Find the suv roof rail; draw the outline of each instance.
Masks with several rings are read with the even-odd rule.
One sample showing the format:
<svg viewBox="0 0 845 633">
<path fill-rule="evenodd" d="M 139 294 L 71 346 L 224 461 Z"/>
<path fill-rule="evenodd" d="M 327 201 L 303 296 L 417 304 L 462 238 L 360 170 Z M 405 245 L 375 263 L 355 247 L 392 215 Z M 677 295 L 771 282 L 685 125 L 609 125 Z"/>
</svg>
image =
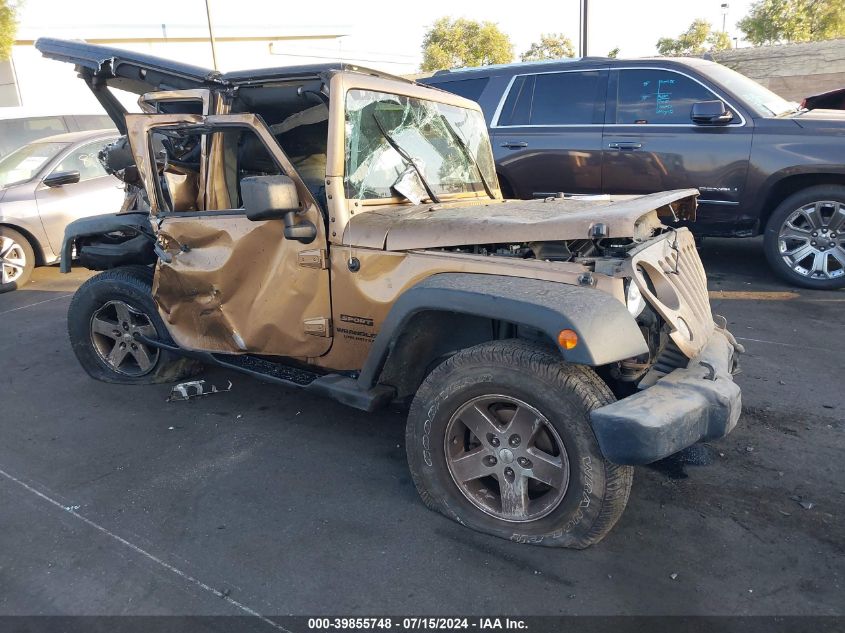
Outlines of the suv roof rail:
<svg viewBox="0 0 845 633">
<path fill-rule="evenodd" d="M 517 62 L 506 64 L 499 64 L 469 67 L 461 67 L 436 71 L 433 76 L 445 74 L 470 72 L 473 71 L 480 71 L 497 70 L 515 67 L 525 67 L 582 62 L 598 62 L 609 61 L 614 58 L 598 56 L 588 56 L 586 57 L 560 58 L 534 61 L 521 62 Z"/>
</svg>

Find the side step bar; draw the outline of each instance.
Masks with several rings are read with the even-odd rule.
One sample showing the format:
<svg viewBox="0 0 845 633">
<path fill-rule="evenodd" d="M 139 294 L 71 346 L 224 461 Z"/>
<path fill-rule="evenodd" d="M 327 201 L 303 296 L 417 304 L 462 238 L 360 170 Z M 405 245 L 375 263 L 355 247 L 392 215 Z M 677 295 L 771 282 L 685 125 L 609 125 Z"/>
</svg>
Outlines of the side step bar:
<svg viewBox="0 0 845 633">
<path fill-rule="evenodd" d="M 199 360 L 201 362 L 238 371 L 267 382 L 301 389 L 325 397 L 331 398 L 348 406 L 364 411 L 371 412 L 386 406 L 395 398 L 395 389 L 385 385 L 377 385 L 365 390 L 360 388 L 357 379 L 337 373 L 319 374 L 299 367 L 274 362 L 248 355 L 233 355 L 186 350 L 174 345 L 136 334 L 136 339 L 147 345 Z"/>
</svg>

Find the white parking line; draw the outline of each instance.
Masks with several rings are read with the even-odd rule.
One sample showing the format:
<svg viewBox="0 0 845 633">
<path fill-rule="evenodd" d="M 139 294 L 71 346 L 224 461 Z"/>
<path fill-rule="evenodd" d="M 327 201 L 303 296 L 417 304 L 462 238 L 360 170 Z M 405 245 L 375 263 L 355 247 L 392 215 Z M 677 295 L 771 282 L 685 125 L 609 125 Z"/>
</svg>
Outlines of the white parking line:
<svg viewBox="0 0 845 633">
<path fill-rule="evenodd" d="M 798 348 L 803 349 L 810 349 L 824 351 L 829 351 L 825 348 L 811 346 L 795 344 L 776 341 L 771 341 L 737 336 L 736 335 L 735 339 L 742 341 L 747 341 L 775 345 Z"/>
<path fill-rule="evenodd" d="M 76 510 L 77 506 L 66 506 L 50 497 L 1 469 L 0 475 L 42 499 L 68 513 L 88 525 L 180 577 L 184 580 L 224 600 L 244 613 L 257 618 L 277 629 L 287 633 L 291 632 L 272 620 L 214 588 L 175 567 L 87 518 L 79 514 Z"/>
<path fill-rule="evenodd" d="M 21 310 L 61 299 L 71 297 L 73 296 L 72 292 L 71 294 L 62 295 L 31 304 L 26 305 L 0 312 L 0 315 L 2 315 Z"/>
</svg>

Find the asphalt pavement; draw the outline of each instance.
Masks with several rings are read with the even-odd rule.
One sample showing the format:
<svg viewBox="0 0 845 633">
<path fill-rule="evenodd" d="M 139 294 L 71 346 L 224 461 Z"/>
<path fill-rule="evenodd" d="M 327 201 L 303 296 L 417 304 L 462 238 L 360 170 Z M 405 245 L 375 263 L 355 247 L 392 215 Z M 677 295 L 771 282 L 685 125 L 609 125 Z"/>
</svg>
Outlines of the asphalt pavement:
<svg viewBox="0 0 845 633">
<path fill-rule="evenodd" d="M 72 291 L 91 273 L 60 274 L 56 268 L 40 268 L 26 288 L 0 298 L 0 615 L 28 614 L 115 615 L 127 614 L 278 615 L 464 614 L 845 615 L 845 389 L 841 386 L 845 354 L 845 292 L 815 292 L 788 287 L 775 279 L 764 264 L 759 240 L 707 240 L 700 251 L 709 272 L 714 311 L 723 314 L 747 350 L 739 377 L 746 409 L 734 434 L 699 451 L 703 466 L 671 462 L 637 469 L 627 512 L 604 542 L 585 551 L 554 550 L 517 544 L 476 533 L 424 508 L 406 471 L 403 412 L 362 413 L 333 402 L 215 369 L 202 376 L 220 387 L 232 380 L 232 391 L 186 402 L 166 402 L 170 386 L 118 386 L 94 382 L 79 368 L 67 341 L 65 318 Z"/>
</svg>

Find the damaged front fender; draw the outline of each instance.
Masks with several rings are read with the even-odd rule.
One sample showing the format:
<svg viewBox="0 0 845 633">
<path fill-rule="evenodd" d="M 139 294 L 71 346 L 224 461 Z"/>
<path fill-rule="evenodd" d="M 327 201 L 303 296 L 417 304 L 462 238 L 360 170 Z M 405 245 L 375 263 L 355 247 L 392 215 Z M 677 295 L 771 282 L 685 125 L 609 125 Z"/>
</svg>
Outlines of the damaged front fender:
<svg viewBox="0 0 845 633">
<path fill-rule="evenodd" d="M 157 259 L 154 250 L 155 238 L 148 214 L 144 212 L 126 212 L 81 218 L 66 226 L 62 247 L 60 269 L 62 273 L 70 273 L 72 266 L 72 257 L 75 249 L 81 266 L 93 270 L 105 270 L 119 266 L 136 264 L 145 265 L 153 264 Z"/>
</svg>

